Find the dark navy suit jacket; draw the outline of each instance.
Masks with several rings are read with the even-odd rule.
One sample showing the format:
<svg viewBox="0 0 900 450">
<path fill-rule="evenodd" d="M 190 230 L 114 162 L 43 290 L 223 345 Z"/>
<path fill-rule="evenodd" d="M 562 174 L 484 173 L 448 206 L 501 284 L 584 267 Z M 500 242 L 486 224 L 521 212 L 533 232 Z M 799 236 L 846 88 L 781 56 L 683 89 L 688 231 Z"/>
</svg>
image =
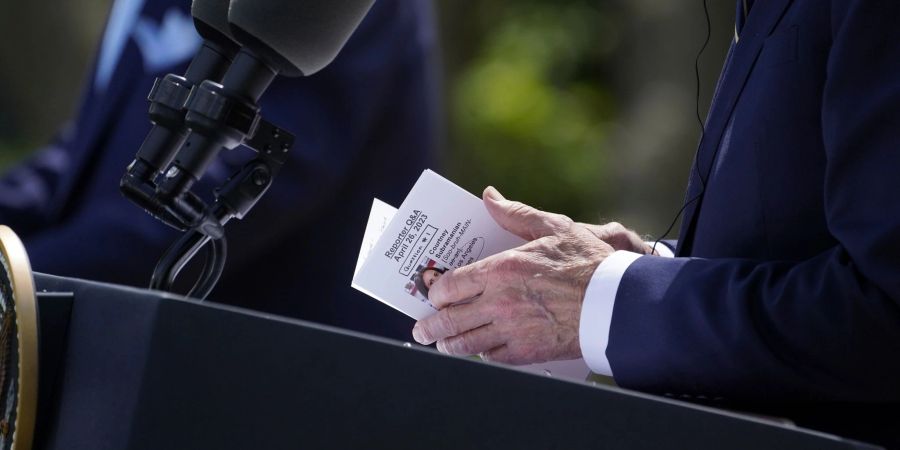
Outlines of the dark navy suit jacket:
<svg viewBox="0 0 900 450">
<path fill-rule="evenodd" d="M 229 257 L 225 274 L 210 299 L 397 338 L 407 338 L 412 322 L 389 308 L 352 290 L 349 286 L 371 202 L 375 196 L 398 205 L 434 154 L 438 86 L 431 58 L 436 46 L 429 1 L 379 0 L 334 63 L 313 77 L 276 80 L 261 101 L 263 116 L 297 135 L 290 159 L 266 196 L 243 221 L 229 223 Z M 75 121 L 54 144 L 0 179 L 0 223 L 7 223 L 22 235 L 36 271 L 146 287 L 156 261 L 178 235 L 121 197 L 117 183 L 149 130 L 146 96 L 155 77 L 168 72 L 182 73 L 192 52 L 177 48 L 184 39 L 166 40 L 166 27 L 184 26 L 189 17 L 189 0 L 147 0 L 132 32 L 128 37 L 106 85 L 97 82 L 99 75 L 96 66 Z M 210 191 L 253 155 L 243 148 L 224 153 L 197 191 Z"/>
<path fill-rule="evenodd" d="M 756 0 L 738 42 L 732 45 L 719 82 L 688 189 L 687 202 L 695 198 L 686 211 L 675 259 L 642 257 L 626 271 L 615 302 L 607 354 L 617 382 L 622 386 L 692 398 L 761 402 L 834 402 L 875 405 L 900 402 L 900 103 L 900 2 L 889 0 Z M 887 420 L 897 426 L 896 408 Z"/>
</svg>

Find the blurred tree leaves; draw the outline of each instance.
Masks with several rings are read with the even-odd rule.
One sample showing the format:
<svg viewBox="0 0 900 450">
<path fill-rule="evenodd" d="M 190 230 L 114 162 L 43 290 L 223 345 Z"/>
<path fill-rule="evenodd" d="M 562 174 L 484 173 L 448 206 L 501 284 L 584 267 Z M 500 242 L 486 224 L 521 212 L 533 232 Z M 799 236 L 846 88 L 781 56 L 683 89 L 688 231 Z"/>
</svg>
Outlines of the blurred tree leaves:
<svg viewBox="0 0 900 450">
<path fill-rule="evenodd" d="M 701 1 L 660 0 L 434 0 L 439 10 L 443 57 L 447 130 L 443 173 L 476 194 L 491 183 L 510 197 L 591 222 L 615 218 L 646 232 L 661 232 L 679 206 L 697 134 L 694 112 L 694 57 L 706 33 Z M 0 149 L 0 169 L 50 140 L 54 132 L 72 112 L 97 45 L 111 0 L 27 2 L 0 0 Z M 702 63 L 701 106 L 705 109 L 733 29 L 733 2 L 710 2 L 714 37 Z"/>
<path fill-rule="evenodd" d="M 56 0 L 33 2 L 10 0 L 0 0 L 0 63 L 0 131 L 0 170 L 13 161 L 20 159 L 28 152 L 50 141 L 55 132 L 73 113 L 106 19 L 111 0 L 81 0 L 73 2 Z"/>
<path fill-rule="evenodd" d="M 508 196 L 551 210 L 564 212 L 578 218 L 591 217 L 596 208 L 603 205 L 605 154 L 604 148 L 608 143 L 608 124 L 615 118 L 616 106 L 605 86 L 606 61 L 616 42 L 616 27 L 610 13 L 584 1 L 556 2 L 510 2 L 505 8 L 495 5 L 478 10 L 482 23 L 491 23 L 472 59 L 450 81 L 448 101 L 451 138 L 449 163 L 450 177 L 475 192 L 480 192 L 488 180 Z"/>
<path fill-rule="evenodd" d="M 476 193 L 491 183 L 509 197 L 586 221 L 620 220 L 646 233 L 661 233 L 681 204 L 688 169 L 696 143 L 694 59 L 707 31 L 701 1 L 642 0 L 493 0 L 489 2 L 439 0 L 446 78 L 448 135 L 445 160 L 449 177 Z M 701 115 L 703 115 L 733 30 L 733 2 L 711 2 L 712 41 L 701 61 Z"/>
<path fill-rule="evenodd" d="M 23 158 L 31 149 L 28 144 L 25 143 L 5 140 L 0 140 L 0 170 L 1 170 L 9 166 Z"/>
</svg>

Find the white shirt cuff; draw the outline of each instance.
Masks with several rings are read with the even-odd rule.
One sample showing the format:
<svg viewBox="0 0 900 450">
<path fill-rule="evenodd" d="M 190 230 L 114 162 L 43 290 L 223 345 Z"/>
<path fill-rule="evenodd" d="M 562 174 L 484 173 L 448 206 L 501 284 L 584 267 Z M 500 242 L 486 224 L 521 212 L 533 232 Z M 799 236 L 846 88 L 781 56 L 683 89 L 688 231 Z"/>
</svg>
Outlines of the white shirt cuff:
<svg viewBox="0 0 900 450">
<path fill-rule="evenodd" d="M 642 255 L 626 251 L 616 251 L 602 262 L 595 270 L 587 287 L 581 313 L 579 329 L 579 341 L 583 357 L 585 361 L 594 373 L 609 376 L 613 375 L 606 353 L 609 337 L 613 308 L 619 285 L 624 274 L 630 265 Z"/>
</svg>

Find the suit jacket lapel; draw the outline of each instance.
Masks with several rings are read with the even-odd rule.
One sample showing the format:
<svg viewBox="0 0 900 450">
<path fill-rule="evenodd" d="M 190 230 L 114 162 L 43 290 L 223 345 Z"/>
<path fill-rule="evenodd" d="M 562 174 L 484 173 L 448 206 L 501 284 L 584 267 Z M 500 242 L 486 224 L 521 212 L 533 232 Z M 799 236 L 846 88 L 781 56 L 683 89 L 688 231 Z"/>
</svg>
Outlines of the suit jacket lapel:
<svg viewBox="0 0 900 450">
<path fill-rule="evenodd" d="M 739 42 L 733 43 L 714 98 L 707 121 L 703 138 L 699 144 L 697 167 L 705 177 L 713 163 L 713 159 L 734 109 L 766 39 L 783 15 L 791 0 L 768 0 L 756 3 L 742 30 Z M 684 220 L 680 232 L 677 256 L 686 256 L 690 254 L 692 244 L 694 227 L 703 199 L 701 197 L 685 208 Z M 700 194 L 702 188 L 696 171 L 692 165 L 686 198 L 689 201 Z"/>
</svg>

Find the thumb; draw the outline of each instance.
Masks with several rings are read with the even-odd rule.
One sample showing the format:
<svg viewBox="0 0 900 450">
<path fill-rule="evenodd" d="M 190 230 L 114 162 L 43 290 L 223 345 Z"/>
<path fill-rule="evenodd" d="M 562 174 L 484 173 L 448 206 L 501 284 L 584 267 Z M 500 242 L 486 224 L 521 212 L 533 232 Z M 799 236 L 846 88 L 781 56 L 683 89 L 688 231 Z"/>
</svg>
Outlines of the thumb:
<svg viewBox="0 0 900 450">
<path fill-rule="evenodd" d="M 495 188 L 489 186 L 484 190 L 483 201 L 488 211 L 497 224 L 506 230 L 522 238 L 530 241 L 569 230 L 572 220 L 562 215 L 545 212 L 519 202 L 506 200 Z"/>
</svg>

